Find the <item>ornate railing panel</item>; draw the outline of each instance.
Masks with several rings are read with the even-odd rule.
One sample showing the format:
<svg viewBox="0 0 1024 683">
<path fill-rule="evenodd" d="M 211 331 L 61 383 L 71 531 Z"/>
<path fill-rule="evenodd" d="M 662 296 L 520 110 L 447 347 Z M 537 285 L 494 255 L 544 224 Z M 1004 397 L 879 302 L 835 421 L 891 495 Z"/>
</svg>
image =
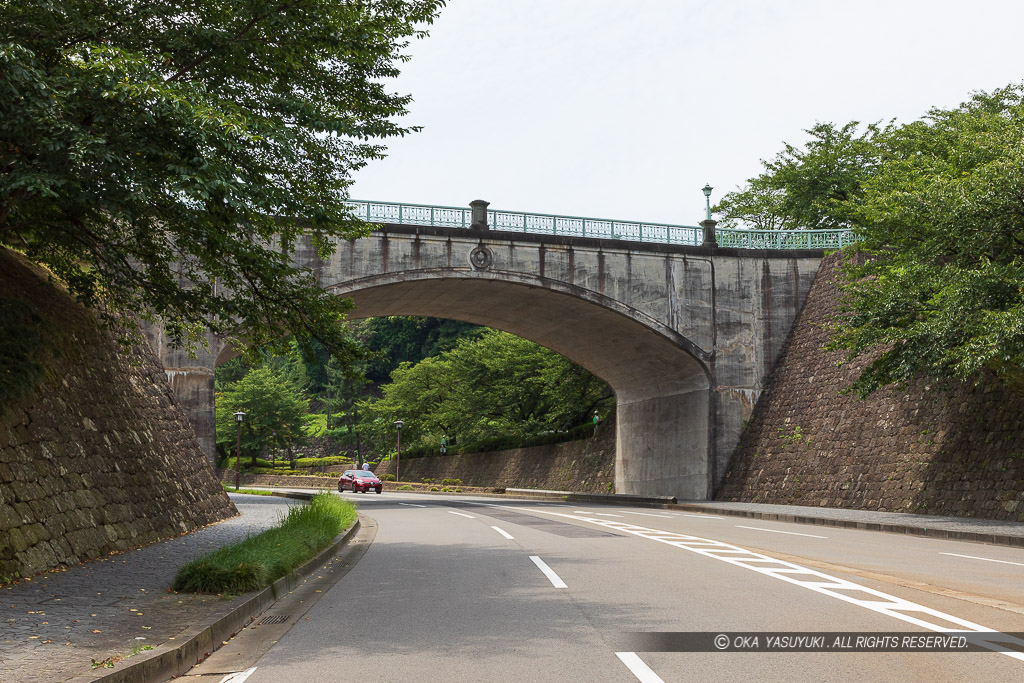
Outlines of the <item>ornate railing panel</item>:
<svg viewBox="0 0 1024 683">
<path fill-rule="evenodd" d="M 645 242 L 691 245 L 701 245 L 703 240 L 703 229 L 696 226 L 644 223 L 544 214 L 488 210 L 487 215 L 490 229 L 544 234 L 631 240 Z M 719 246 L 754 249 L 837 249 L 854 242 L 852 230 L 760 230 L 716 229 L 716 238 Z M 349 205 L 354 215 L 367 222 L 463 228 L 469 228 L 472 223 L 472 209 L 466 208 L 352 200 Z"/>
</svg>

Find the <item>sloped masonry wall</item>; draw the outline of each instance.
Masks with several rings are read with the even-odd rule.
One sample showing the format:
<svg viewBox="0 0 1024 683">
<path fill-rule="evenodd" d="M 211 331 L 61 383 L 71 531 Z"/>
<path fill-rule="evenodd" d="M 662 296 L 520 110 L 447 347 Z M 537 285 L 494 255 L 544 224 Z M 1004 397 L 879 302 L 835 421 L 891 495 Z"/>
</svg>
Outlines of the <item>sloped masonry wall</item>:
<svg viewBox="0 0 1024 683">
<path fill-rule="evenodd" d="M 458 478 L 467 486 L 529 488 L 596 493 L 614 493 L 615 475 L 615 425 L 609 420 L 602 424 L 596 437 L 571 442 L 484 453 L 403 459 L 401 463 L 401 477 L 403 481 L 422 481 L 425 477 L 438 482 L 446 478 Z M 376 474 L 395 473 L 395 460 L 385 460 L 375 468 Z"/>
<path fill-rule="evenodd" d="M 888 388 L 862 400 L 839 392 L 850 384 L 867 362 L 842 363 L 844 353 L 823 351 L 828 335 L 825 325 L 836 316 L 841 295 L 836 286 L 840 253 L 824 260 L 804 308 L 758 402 L 716 495 L 717 500 L 864 509 L 1024 521 L 1024 399 L 990 380 L 978 386 L 917 380 L 903 390 Z"/>
<path fill-rule="evenodd" d="M 0 406 L 0 583 L 177 535 L 237 514 L 233 505 L 216 480 L 197 441 L 166 380 L 162 366 L 145 343 L 125 353 L 89 312 L 47 281 L 46 274 L 16 253 L 0 249 L 0 298 L 28 303 L 48 329 L 44 375 L 30 388 Z"/>
</svg>

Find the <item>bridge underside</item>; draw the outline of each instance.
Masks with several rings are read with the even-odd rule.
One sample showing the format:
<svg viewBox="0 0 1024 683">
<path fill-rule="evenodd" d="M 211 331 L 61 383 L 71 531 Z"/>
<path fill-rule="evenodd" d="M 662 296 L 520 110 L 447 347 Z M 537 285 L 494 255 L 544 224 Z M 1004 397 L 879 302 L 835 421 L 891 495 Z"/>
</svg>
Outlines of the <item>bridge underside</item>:
<svg viewBox="0 0 1024 683">
<path fill-rule="evenodd" d="M 636 314 L 611 301 L 601 301 L 591 292 L 553 289 L 509 280 L 508 272 L 493 280 L 479 274 L 469 278 L 450 277 L 450 273 L 422 273 L 396 280 L 394 274 L 338 285 L 330 289 L 338 295 L 351 297 L 357 306 L 349 317 L 358 318 L 397 315 L 413 315 L 455 319 L 503 330 L 530 340 L 562 354 L 606 381 L 616 394 L 617 406 L 616 492 L 640 495 L 669 495 L 684 499 L 706 499 L 710 495 L 712 454 L 710 384 L 707 372 L 691 342 L 653 321 L 639 321 Z"/>
</svg>

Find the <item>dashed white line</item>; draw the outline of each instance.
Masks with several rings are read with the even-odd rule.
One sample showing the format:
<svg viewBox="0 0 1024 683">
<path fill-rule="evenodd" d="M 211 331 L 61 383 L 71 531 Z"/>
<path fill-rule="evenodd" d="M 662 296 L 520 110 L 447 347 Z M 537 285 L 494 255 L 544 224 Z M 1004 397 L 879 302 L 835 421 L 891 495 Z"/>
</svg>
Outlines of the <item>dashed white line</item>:
<svg viewBox="0 0 1024 683">
<path fill-rule="evenodd" d="M 958 557 L 980 560 L 992 562 L 1008 564 L 1020 566 L 1024 566 L 1024 563 L 993 559 L 974 556 L 951 553 L 940 552 L 939 554 Z"/>
<path fill-rule="evenodd" d="M 461 516 L 472 519 L 476 518 L 472 515 L 467 514 L 455 511 L 449 510 L 448 513 L 456 515 Z"/>
<path fill-rule="evenodd" d="M 767 532 L 801 536 L 825 539 L 828 538 L 824 536 L 801 533 L 776 530 L 756 527 L 752 527 L 739 525 L 734 525 L 738 528 L 763 531 Z"/>
<path fill-rule="evenodd" d="M 666 518 L 671 518 L 673 515 L 668 514 L 650 513 L 639 512 L 627 510 L 619 510 L 618 512 L 637 515 Z"/>
<path fill-rule="evenodd" d="M 530 556 L 530 558 L 535 564 L 556 588 L 567 588 L 567 586 L 561 578 L 538 556 Z"/>
<path fill-rule="evenodd" d="M 220 683 L 242 683 L 246 680 L 256 671 L 257 667 L 254 666 L 247 670 L 230 674 L 221 679 Z"/>
<path fill-rule="evenodd" d="M 662 679 L 652 670 L 645 663 L 635 652 L 617 652 L 616 655 L 634 675 L 637 679 L 643 683 L 664 683 Z"/>
<path fill-rule="evenodd" d="M 514 540 L 513 536 L 504 530 L 499 527 L 495 526 L 491 526 L 491 528 L 504 537 L 509 540 Z"/>
<path fill-rule="evenodd" d="M 422 505 L 403 502 L 400 502 L 397 504 L 402 505 L 415 507 L 424 508 L 428 506 Z"/>
<path fill-rule="evenodd" d="M 696 514 L 682 513 L 682 517 L 683 516 L 694 518 L 705 519 L 719 519 L 717 520 L 725 519 L 724 517 L 702 514 Z"/>
</svg>

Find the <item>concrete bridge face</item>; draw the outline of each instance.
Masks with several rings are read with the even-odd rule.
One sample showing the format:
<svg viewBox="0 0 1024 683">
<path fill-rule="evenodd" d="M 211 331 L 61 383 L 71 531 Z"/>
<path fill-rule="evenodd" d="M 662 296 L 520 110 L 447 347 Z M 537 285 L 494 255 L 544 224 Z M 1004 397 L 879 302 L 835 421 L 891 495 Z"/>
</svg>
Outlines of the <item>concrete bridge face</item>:
<svg viewBox="0 0 1024 683">
<path fill-rule="evenodd" d="M 393 315 L 415 315 L 457 319 L 507 331 L 559 352 L 608 382 L 617 397 L 616 492 L 644 495 L 674 495 L 681 499 L 707 499 L 723 475 L 733 448 L 813 282 L 822 254 L 818 252 L 736 250 L 431 227 L 386 226 L 369 237 L 341 244 L 329 261 L 321 261 L 311 247 L 301 249 L 296 258 L 315 273 L 324 289 L 355 300 L 354 318 Z M 214 343 L 204 357 L 186 361 L 170 349 L 162 352 L 171 382 L 189 411 L 202 443 L 212 451 L 212 367 L 232 354 Z M 159 332 L 150 337 L 159 346 Z"/>
</svg>

